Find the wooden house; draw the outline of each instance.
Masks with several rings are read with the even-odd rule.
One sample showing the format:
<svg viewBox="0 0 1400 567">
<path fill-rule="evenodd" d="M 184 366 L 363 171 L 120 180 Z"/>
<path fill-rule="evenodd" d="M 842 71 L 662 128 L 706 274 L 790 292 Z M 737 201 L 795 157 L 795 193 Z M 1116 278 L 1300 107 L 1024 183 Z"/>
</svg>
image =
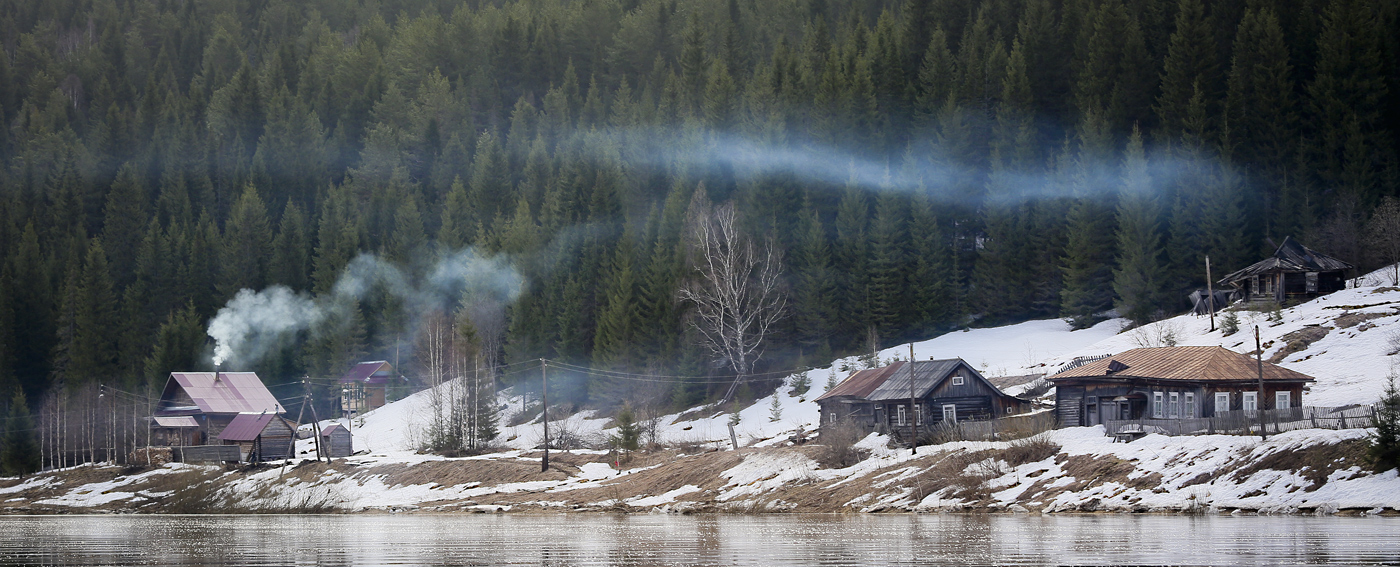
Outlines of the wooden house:
<svg viewBox="0 0 1400 567">
<path fill-rule="evenodd" d="M 840 422 L 850 423 L 867 432 L 875 431 L 880 424 L 876 414 L 876 404 L 866 398 L 893 373 L 907 363 L 900 361 L 884 367 L 864 370 L 853 373 L 839 384 L 813 400 L 819 405 L 822 425 Z"/>
<path fill-rule="evenodd" d="M 1258 363 L 1254 358 L 1216 346 L 1184 346 L 1135 349 L 1096 360 L 1054 375 L 1048 379 L 1056 386 L 1057 416 L 1061 426 L 1093 426 L 1112 420 L 1201 418 L 1233 410 L 1285 409 L 1300 406 L 1304 387 L 1315 379 L 1304 374 L 1263 362 L 1263 392 L 1259 392 Z"/>
<path fill-rule="evenodd" d="M 397 378 L 392 365 L 386 361 L 371 361 L 355 364 L 338 382 L 342 388 L 342 411 L 347 416 L 359 415 L 382 406 L 386 403 L 388 385 Z"/>
<path fill-rule="evenodd" d="M 962 359 L 899 362 L 886 367 L 856 373 L 817 400 L 827 421 L 834 412 L 837 421 L 846 416 L 867 427 L 891 432 L 898 437 L 908 439 L 916 425 L 921 429 L 964 421 L 983 421 L 1029 411 L 1031 402 L 1004 393 Z M 915 407 L 910 408 L 911 397 Z"/>
<path fill-rule="evenodd" d="M 1233 286 L 1241 299 L 1247 302 L 1268 302 L 1283 303 L 1290 299 L 1312 298 L 1344 289 L 1346 272 L 1354 268 L 1350 263 L 1319 253 L 1289 238 L 1285 239 L 1272 256 L 1245 268 L 1227 275 L 1218 282 L 1223 285 Z"/>
<path fill-rule="evenodd" d="M 321 431 L 320 440 L 320 455 L 332 458 L 349 457 L 353 452 L 353 439 L 350 431 L 339 424 L 332 424 Z"/>
<path fill-rule="evenodd" d="M 283 414 L 285 410 L 254 372 L 172 372 L 168 378 L 151 421 L 152 442 L 162 441 L 172 446 L 219 445 L 220 434 L 241 414 Z"/>
<path fill-rule="evenodd" d="M 260 414 L 244 413 L 236 416 L 218 435 L 219 441 L 225 445 L 235 445 L 239 447 L 241 460 L 251 462 L 286 459 L 292 455 L 292 446 L 295 428 L 289 421 L 273 414 Z"/>
</svg>

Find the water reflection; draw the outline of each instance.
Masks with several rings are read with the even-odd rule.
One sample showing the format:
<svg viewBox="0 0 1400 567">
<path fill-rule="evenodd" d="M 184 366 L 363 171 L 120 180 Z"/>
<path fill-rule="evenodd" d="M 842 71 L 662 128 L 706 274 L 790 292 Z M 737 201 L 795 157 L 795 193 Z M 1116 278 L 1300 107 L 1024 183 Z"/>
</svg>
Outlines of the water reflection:
<svg viewBox="0 0 1400 567">
<path fill-rule="evenodd" d="M 553 566 L 863 565 L 1056 564 L 1372 564 L 1400 562 L 1400 542 L 1395 538 L 1400 518 L 1202 517 L 1106 515 L 1040 517 L 972 515 L 631 516 L 583 515 L 116 516 L 0 517 L 0 565 L 530 565 Z"/>
</svg>

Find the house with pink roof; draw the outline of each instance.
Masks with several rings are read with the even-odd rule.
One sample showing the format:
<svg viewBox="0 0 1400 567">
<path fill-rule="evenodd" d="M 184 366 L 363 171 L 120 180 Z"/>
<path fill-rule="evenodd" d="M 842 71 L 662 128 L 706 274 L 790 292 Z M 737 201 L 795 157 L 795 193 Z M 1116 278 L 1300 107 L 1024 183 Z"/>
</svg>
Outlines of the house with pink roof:
<svg viewBox="0 0 1400 567">
<path fill-rule="evenodd" d="M 261 416 L 278 416 L 286 411 L 254 372 L 171 372 L 152 417 L 152 446 L 188 446 L 221 444 L 220 436 L 242 415 Z M 261 423 L 266 426 L 277 419 L 243 418 L 233 433 L 238 439 L 233 441 L 248 441 L 249 431 L 245 431 L 249 423 Z"/>
</svg>

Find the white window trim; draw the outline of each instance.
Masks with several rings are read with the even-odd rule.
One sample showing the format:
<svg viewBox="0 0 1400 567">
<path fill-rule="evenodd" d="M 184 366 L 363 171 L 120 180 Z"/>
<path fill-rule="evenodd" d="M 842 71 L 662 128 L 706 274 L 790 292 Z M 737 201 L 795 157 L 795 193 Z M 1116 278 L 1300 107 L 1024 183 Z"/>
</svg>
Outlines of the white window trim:
<svg viewBox="0 0 1400 567">
<path fill-rule="evenodd" d="M 922 418 L 922 404 L 914 404 L 914 420 L 917 425 L 923 425 Z"/>
<path fill-rule="evenodd" d="M 1196 413 L 1194 393 L 1184 393 L 1184 405 L 1183 418 L 1194 418 Z"/>
<path fill-rule="evenodd" d="M 1153 392 L 1153 418 L 1162 418 L 1164 414 L 1164 396 L 1163 392 Z"/>
<path fill-rule="evenodd" d="M 952 376 L 952 385 L 964 385 L 965 383 L 964 377 L 960 376 Z"/>
<path fill-rule="evenodd" d="M 1230 394 L 1227 392 L 1215 392 L 1215 412 L 1218 414 L 1222 412 L 1228 412 L 1230 405 Z M 1224 402 L 1222 407 L 1222 401 Z"/>
<path fill-rule="evenodd" d="M 906 426 L 906 408 L 902 405 L 897 405 L 897 426 Z"/>
<path fill-rule="evenodd" d="M 956 404 L 944 404 L 941 409 L 944 421 L 956 422 L 957 415 Z M 951 412 L 951 420 L 949 420 L 950 414 Z"/>
<path fill-rule="evenodd" d="M 1277 391 L 1275 403 L 1276 409 L 1288 409 L 1292 407 L 1291 402 L 1291 392 L 1287 391 Z"/>
<path fill-rule="evenodd" d="M 1176 392 L 1169 392 L 1168 414 L 1169 418 L 1175 419 L 1180 417 L 1180 409 L 1179 405 L 1180 401 L 1180 395 Z"/>
<path fill-rule="evenodd" d="M 1252 391 L 1245 391 L 1242 396 L 1242 409 L 1248 411 L 1258 410 L 1258 392 Z"/>
</svg>

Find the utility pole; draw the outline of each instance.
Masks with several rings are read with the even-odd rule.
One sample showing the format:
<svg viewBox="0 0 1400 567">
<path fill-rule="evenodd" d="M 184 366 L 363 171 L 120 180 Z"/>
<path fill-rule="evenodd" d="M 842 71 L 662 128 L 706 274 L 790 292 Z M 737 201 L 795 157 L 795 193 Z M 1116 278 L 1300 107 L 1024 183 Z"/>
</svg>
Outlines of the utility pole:
<svg viewBox="0 0 1400 567">
<path fill-rule="evenodd" d="M 544 446 L 544 451 L 541 464 L 541 472 L 547 472 L 549 465 L 549 446 L 547 389 L 547 364 L 544 358 L 540 359 L 542 379 L 542 405 L 543 411 L 542 415 Z"/>
<path fill-rule="evenodd" d="M 1214 313 L 1215 309 L 1213 291 L 1213 286 L 1211 274 L 1210 261 L 1209 256 L 1205 255 L 1206 278 L 1208 297 L 1208 308 L 1210 316 L 1211 327 L 1209 331 L 1214 332 L 1216 328 L 1215 326 Z"/>
<path fill-rule="evenodd" d="M 910 392 L 911 426 L 912 430 L 911 441 L 911 454 L 917 455 L 918 437 L 918 423 L 919 411 L 916 405 L 915 380 L 915 367 L 914 346 L 912 341 L 909 343 L 910 355 L 909 367 L 910 371 Z"/>
<path fill-rule="evenodd" d="M 1259 327 L 1256 324 L 1255 328 L 1258 392 L 1256 395 L 1256 410 L 1259 415 L 1260 429 L 1261 438 L 1266 438 L 1265 424 L 1263 408 L 1264 387 L 1262 361 L 1262 350 Z"/>
</svg>

